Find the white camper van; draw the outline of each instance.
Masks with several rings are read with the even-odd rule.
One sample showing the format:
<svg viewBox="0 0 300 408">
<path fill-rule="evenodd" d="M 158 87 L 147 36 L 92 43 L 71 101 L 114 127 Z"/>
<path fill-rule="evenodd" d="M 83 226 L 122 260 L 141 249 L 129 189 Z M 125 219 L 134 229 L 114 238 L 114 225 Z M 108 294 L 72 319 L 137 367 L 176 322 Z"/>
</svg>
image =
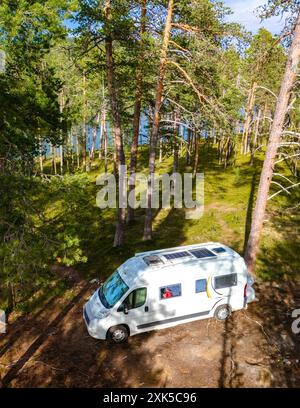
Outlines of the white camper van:
<svg viewBox="0 0 300 408">
<path fill-rule="evenodd" d="M 228 247 L 219 243 L 207 243 L 139 253 L 119 267 L 92 296 L 84 306 L 83 315 L 89 334 L 93 337 L 99 339 L 108 339 L 118 343 L 125 341 L 129 335 L 134 335 L 142 332 L 170 327 L 179 324 L 210 317 L 214 317 L 220 320 L 225 320 L 233 311 L 245 308 L 247 304 L 255 299 L 255 293 L 252 287 L 254 281 L 248 273 L 244 260 L 240 255 Z"/>
</svg>

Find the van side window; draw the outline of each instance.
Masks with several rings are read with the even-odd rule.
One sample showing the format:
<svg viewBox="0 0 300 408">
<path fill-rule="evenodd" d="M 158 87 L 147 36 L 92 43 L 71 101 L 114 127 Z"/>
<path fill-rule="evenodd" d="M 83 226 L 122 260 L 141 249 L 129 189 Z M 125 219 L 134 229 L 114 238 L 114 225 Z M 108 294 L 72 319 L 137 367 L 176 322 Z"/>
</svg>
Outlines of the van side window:
<svg viewBox="0 0 300 408">
<path fill-rule="evenodd" d="M 146 301 L 147 293 L 147 289 L 145 288 L 138 288 L 130 293 L 126 298 L 123 303 L 123 304 L 127 306 L 128 309 L 132 309 L 140 307 L 144 305 Z"/>
<path fill-rule="evenodd" d="M 160 288 L 160 299 L 164 299 L 181 296 L 181 284 L 175 284 L 166 286 Z"/>
<path fill-rule="evenodd" d="M 228 288 L 229 287 L 236 286 L 237 284 L 237 274 L 226 274 L 228 275 L 219 276 L 214 278 L 215 288 L 216 289 Z"/>
<path fill-rule="evenodd" d="M 204 292 L 206 291 L 206 287 L 207 283 L 206 279 L 200 279 L 195 281 L 195 292 L 198 293 Z"/>
</svg>

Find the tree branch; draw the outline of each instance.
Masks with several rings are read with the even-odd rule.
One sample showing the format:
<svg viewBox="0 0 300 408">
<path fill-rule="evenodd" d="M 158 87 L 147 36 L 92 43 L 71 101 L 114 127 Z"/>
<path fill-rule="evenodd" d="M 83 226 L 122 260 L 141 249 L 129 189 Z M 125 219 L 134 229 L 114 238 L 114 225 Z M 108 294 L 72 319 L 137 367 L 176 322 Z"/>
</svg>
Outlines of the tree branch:
<svg viewBox="0 0 300 408">
<path fill-rule="evenodd" d="M 208 97 L 207 97 L 196 87 L 188 73 L 177 63 L 175 61 L 168 59 L 166 63 L 174 65 L 184 76 L 187 80 L 189 84 L 193 89 L 197 95 L 201 104 L 204 101 L 210 105 L 212 109 L 216 111 L 223 116 L 223 117 L 228 123 L 227 119 L 222 111 L 218 108 L 210 101 Z"/>
<path fill-rule="evenodd" d="M 172 23 L 172 27 L 173 27 L 189 32 L 201 33 L 201 30 L 198 28 L 193 26 L 187 25 L 189 24 L 177 23 Z"/>
<path fill-rule="evenodd" d="M 273 198 L 277 195 L 281 193 L 282 191 L 286 191 L 296 187 L 299 185 L 300 185 L 300 183 L 296 183 L 298 184 L 295 184 L 286 188 L 282 188 L 284 189 L 278 191 L 269 197 L 268 196 L 268 200 L 269 200 Z M 289 191 L 288 194 L 290 194 Z"/>
</svg>

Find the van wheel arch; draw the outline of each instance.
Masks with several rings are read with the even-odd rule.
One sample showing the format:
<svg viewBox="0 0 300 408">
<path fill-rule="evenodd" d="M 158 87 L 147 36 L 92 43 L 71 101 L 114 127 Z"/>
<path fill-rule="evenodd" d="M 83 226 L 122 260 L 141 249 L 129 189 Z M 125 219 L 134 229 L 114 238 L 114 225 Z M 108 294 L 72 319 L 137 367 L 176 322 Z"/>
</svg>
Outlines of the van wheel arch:
<svg viewBox="0 0 300 408">
<path fill-rule="evenodd" d="M 128 338 L 130 335 L 130 329 L 128 325 L 127 324 L 123 324 L 121 325 L 125 326 L 128 332 Z"/>
</svg>

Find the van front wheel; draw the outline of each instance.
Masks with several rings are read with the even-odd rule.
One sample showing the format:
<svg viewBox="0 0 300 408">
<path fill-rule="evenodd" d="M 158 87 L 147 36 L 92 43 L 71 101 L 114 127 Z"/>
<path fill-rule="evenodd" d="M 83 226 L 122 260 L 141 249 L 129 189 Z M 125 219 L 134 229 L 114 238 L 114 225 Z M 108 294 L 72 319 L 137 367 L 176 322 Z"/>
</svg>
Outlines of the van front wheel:
<svg viewBox="0 0 300 408">
<path fill-rule="evenodd" d="M 119 325 L 117 326 L 111 327 L 108 331 L 107 335 L 108 339 L 109 340 L 115 343 L 121 343 L 126 342 L 129 336 L 128 329 L 123 325 Z"/>
<path fill-rule="evenodd" d="M 217 320 L 219 321 L 223 321 L 227 319 L 231 314 L 231 310 L 229 306 L 227 305 L 220 305 L 216 310 L 214 315 Z"/>
</svg>

